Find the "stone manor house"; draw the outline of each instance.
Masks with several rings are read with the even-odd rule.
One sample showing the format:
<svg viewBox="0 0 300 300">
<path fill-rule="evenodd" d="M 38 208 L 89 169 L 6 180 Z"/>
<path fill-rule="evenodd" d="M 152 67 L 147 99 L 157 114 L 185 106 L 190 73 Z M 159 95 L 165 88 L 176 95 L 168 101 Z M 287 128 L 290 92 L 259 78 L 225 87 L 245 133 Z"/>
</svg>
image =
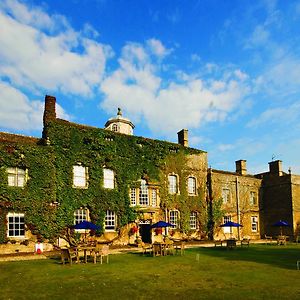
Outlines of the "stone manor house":
<svg viewBox="0 0 300 300">
<path fill-rule="evenodd" d="M 123 244 L 134 243 L 137 238 L 150 243 L 161 234 L 151 229 L 151 224 L 161 220 L 174 224 L 174 228 L 168 228 L 163 234 L 167 233 L 175 238 L 214 239 L 225 238 L 232 234 L 239 239 L 247 236 L 253 239 L 260 239 L 267 235 L 279 235 L 279 229 L 271 225 L 280 220 L 286 220 L 292 226 L 284 229 L 286 234 L 293 238 L 299 234 L 300 214 L 300 176 L 283 171 L 281 160 L 269 162 L 269 171 L 261 174 L 248 175 L 246 160 L 237 160 L 235 173 L 208 168 L 207 152 L 188 147 L 188 131 L 184 129 L 178 132 L 178 143 L 173 143 L 134 136 L 134 126 L 131 121 L 123 117 L 120 108 L 116 117 L 108 119 L 103 129 L 73 123 L 56 117 L 56 97 L 45 96 L 44 125 L 41 139 L 32 137 L 0 132 L 0 244 L 30 241 L 44 241 L 55 244 L 66 233 L 66 229 L 84 220 L 88 220 L 101 226 L 101 230 L 95 233 L 98 238 Z M 243 224 L 240 228 L 221 228 L 221 224 L 229 220 Z"/>
</svg>

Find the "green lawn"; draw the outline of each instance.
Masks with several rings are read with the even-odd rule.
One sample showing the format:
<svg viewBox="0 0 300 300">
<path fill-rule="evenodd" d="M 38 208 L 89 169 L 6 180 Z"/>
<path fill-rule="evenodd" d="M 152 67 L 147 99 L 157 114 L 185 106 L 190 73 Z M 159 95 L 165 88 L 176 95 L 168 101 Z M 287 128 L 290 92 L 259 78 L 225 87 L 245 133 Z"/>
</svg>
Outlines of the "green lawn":
<svg viewBox="0 0 300 300">
<path fill-rule="evenodd" d="M 250 248 L 238 248 L 234 250 L 228 250 L 220 248 L 199 248 L 187 249 L 184 256 L 151 257 L 132 253 L 116 255 L 111 255 L 109 264 L 97 264 L 61 265 L 58 258 L 43 260 L 4 262 L 0 262 L 0 299 L 138 299 L 288 299 L 300 299 L 300 271 L 296 270 L 296 262 L 300 257 L 300 245 L 275 246 L 265 245 L 250 245 Z"/>
</svg>

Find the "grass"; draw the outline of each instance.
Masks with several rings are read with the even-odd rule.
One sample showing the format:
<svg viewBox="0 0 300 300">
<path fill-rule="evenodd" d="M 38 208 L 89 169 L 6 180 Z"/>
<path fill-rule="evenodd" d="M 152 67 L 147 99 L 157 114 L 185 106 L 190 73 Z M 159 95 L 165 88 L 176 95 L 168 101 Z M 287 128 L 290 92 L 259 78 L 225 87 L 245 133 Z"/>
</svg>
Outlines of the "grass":
<svg viewBox="0 0 300 300">
<path fill-rule="evenodd" d="M 97 264 L 61 265 L 59 258 L 44 260 L 5 262 L 0 262 L 0 299 L 110 299 L 167 299 L 171 298 L 182 299 L 299 299 L 300 295 L 300 271 L 296 270 L 296 262 L 300 257 L 300 246 L 296 245 L 279 246 L 263 245 L 250 245 L 250 248 L 238 248 L 234 250 L 228 250 L 220 248 L 199 248 L 187 249 L 184 256 L 151 257 L 133 253 L 111 255 L 109 264 Z"/>
</svg>

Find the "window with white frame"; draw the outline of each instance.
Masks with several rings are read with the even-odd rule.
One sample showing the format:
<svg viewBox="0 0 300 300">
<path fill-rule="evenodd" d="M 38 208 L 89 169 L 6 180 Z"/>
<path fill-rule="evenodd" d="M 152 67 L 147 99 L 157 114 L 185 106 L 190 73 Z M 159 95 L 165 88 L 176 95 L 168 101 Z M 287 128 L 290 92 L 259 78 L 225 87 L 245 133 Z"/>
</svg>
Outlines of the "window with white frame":
<svg viewBox="0 0 300 300">
<path fill-rule="evenodd" d="M 74 216 L 74 224 L 76 225 L 82 222 L 83 221 L 87 221 L 88 219 L 88 209 L 81 208 L 76 210 L 75 209 Z"/>
<path fill-rule="evenodd" d="M 226 233 L 232 233 L 232 227 L 223 227 L 223 232 Z M 229 216 L 224 216 L 223 221 L 225 223 L 230 222 L 231 220 L 231 216 L 227 215 Z"/>
<path fill-rule="evenodd" d="M 24 214 L 22 213 L 8 213 L 7 216 L 7 227 L 8 225 L 7 232 L 7 236 L 10 237 L 21 237 L 19 238 L 25 237 L 25 227 Z"/>
<path fill-rule="evenodd" d="M 104 179 L 103 184 L 104 188 L 113 189 L 114 189 L 114 171 L 109 169 L 105 169 L 107 168 L 103 169 L 103 175 Z"/>
<path fill-rule="evenodd" d="M 168 181 L 169 187 L 168 185 L 169 194 L 176 194 L 177 192 L 177 187 L 178 185 L 177 180 L 177 176 L 175 175 L 169 175 L 168 177 Z"/>
<path fill-rule="evenodd" d="M 134 188 L 130 188 L 130 204 L 131 206 L 135 206 L 137 205 L 136 200 L 136 189 Z"/>
<path fill-rule="evenodd" d="M 26 170 L 24 169 L 19 168 L 15 167 L 9 167 L 11 168 L 7 168 L 8 178 L 8 184 L 9 186 L 24 187 L 26 182 Z"/>
<path fill-rule="evenodd" d="M 230 203 L 230 190 L 227 188 L 223 188 L 222 191 L 222 196 L 223 202 L 224 204 L 229 203 Z"/>
<path fill-rule="evenodd" d="M 194 230 L 197 229 L 197 213 L 195 212 L 191 212 L 190 215 L 190 229 Z"/>
<path fill-rule="evenodd" d="M 116 217 L 115 212 L 111 211 L 112 210 L 107 210 L 105 216 L 105 231 L 114 231 L 116 227 Z"/>
<path fill-rule="evenodd" d="M 156 189 L 152 189 L 151 192 L 151 202 L 153 207 L 156 207 L 157 205 L 157 191 Z"/>
<path fill-rule="evenodd" d="M 189 177 L 188 178 L 188 194 L 191 195 L 196 195 L 196 178 L 191 176 Z"/>
<path fill-rule="evenodd" d="M 146 180 L 142 179 L 141 182 L 139 193 L 139 203 L 141 206 L 145 206 L 149 205 L 148 192 L 148 186 Z"/>
<path fill-rule="evenodd" d="M 82 188 L 88 187 L 87 186 L 87 177 L 88 171 L 87 167 L 82 166 L 78 165 L 74 165 L 76 166 L 73 166 L 73 187 Z"/>
<path fill-rule="evenodd" d="M 252 232 L 257 232 L 258 230 L 258 217 L 256 216 L 252 216 L 251 219 L 251 228 Z"/>
<path fill-rule="evenodd" d="M 169 213 L 169 219 L 170 223 L 174 225 L 174 228 L 177 228 L 179 224 L 178 225 L 179 217 L 179 212 L 176 210 L 171 210 Z"/>
<path fill-rule="evenodd" d="M 249 201 L 251 206 L 256 205 L 257 205 L 257 196 L 256 192 L 250 191 L 250 201 Z"/>
</svg>

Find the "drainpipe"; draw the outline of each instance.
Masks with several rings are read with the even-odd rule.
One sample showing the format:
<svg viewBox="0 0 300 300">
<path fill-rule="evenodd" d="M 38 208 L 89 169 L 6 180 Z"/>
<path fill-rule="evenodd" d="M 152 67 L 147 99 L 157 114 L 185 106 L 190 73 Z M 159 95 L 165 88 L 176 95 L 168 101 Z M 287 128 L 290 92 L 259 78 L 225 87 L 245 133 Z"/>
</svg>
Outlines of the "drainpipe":
<svg viewBox="0 0 300 300">
<path fill-rule="evenodd" d="M 236 177 L 236 201 L 237 217 L 237 223 L 241 224 L 240 223 L 240 216 L 239 201 L 240 203 L 239 194 L 239 184 L 238 177 Z M 238 231 L 238 240 L 240 240 L 240 227 L 237 227 Z"/>
</svg>

